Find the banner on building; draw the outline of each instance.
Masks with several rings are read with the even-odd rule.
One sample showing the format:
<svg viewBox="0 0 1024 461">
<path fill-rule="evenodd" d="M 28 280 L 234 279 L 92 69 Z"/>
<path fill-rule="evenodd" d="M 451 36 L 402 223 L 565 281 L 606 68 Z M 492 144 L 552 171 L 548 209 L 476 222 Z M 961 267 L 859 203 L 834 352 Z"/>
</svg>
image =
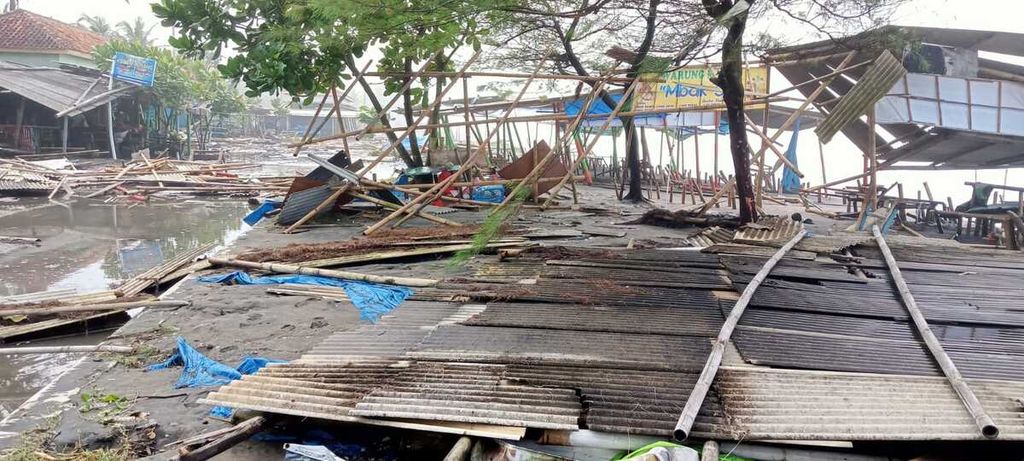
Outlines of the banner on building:
<svg viewBox="0 0 1024 461">
<path fill-rule="evenodd" d="M 157 63 L 155 59 L 140 57 L 121 52 L 115 54 L 112 70 L 112 75 L 114 79 L 128 82 L 148 87 L 154 86 Z"/>
<path fill-rule="evenodd" d="M 722 92 L 710 79 L 718 74 L 718 66 L 690 66 L 657 75 L 648 73 L 642 77 L 636 92 L 634 111 L 643 111 L 671 109 L 685 109 L 723 103 Z M 768 67 L 751 67 L 744 69 L 743 75 L 744 85 L 748 100 L 754 96 L 768 94 Z"/>
</svg>

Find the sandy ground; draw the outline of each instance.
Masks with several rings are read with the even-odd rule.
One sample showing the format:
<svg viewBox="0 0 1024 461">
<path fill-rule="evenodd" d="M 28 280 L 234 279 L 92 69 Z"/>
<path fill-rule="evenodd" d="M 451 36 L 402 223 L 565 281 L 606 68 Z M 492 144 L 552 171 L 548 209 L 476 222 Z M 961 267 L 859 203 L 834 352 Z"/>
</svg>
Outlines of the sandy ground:
<svg viewBox="0 0 1024 461">
<path fill-rule="evenodd" d="M 138 358 L 142 364 L 154 363 L 167 357 L 174 347 L 174 339 L 180 335 L 211 358 L 233 366 L 248 354 L 277 359 L 293 359 L 332 333 L 359 326 L 358 312 L 350 305 L 300 297 L 280 297 L 267 294 L 264 286 L 226 286 L 198 283 L 193 275 L 168 292 L 164 298 L 190 300 L 190 306 L 173 309 L 150 309 L 140 314 L 110 337 L 110 343 L 148 346 L 156 349 L 150 356 Z M 154 449 L 182 438 L 223 427 L 227 424 L 207 417 L 209 406 L 196 402 L 212 388 L 173 389 L 181 368 L 147 372 L 140 367 L 114 363 L 109 357 L 87 357 L 39 393 L 0 424 L 0 449 L 23 445 L 22 435 L 43 429 L 55 434 L 52 445 L 59 450 L 80 446 L 96 447 L 118 442 L 126 435 L 109 420 L 110 408 L 91 408 L 82 395 L 113 395 L 120 402 L 116 412 L 127 427 L 156 424 L 154 429 L 128 430 L 129 437 L 148 439 Z M 670 229 L 640 225 L 620 225 L 641 216 L 652 205 L 620 203 L 609 188 L 585 187 L 580 190 L 582 206 L 603 210 L 597 213 L 553 209 L 543 213 L 528 209 L 514 219 L 515 226 L 544 229 L 592 227 L 626 232 L 623 237 L 595 237 L 545 241 L 544 244 L 565 244 L 624 248 L 631 239 L 646 245 L 674 246 L 697 229 Z M 380 217 L 370 214 L 360 217 L 333 217 L 334 226 L 317 225 L 302 233 L 286 235 L 270 222 L 264 222 L 234 242 L 224 253 L 235 254 L 251 249 L 265 249 L 293 243 L 310 243 L 347 240 L 359 235 L 363 228 Z M 360 272 L 431 277 L 458 275 L 443 259 L 370 265 L 351 268 Z M 215 459 L 281 459 L 280 442 L 245 442 Z M 484 212 L 461 211 L 444 216 L 464 223 L 479 222 L 484 216 Z M 346 428 L 338 433 L 349 434 L 357 442 L 365 442 L 373 437 L 358 433 L 366 429 Z M 824 232 L 834 223 L 824 218 L 812 216 L 814 230 Z M 375 430 L 374 437 L 395 442 L 406 435 Z M 789 215 L 794 209 L 768 205 L 768 211 Z M 670 206 L 664 195 L 657 205 L 672 210 L 680 208 L 678 201 Z M 452 441 L 441 436 L 436 441 L 441 448 Z M 412 225 L 427 225 L 417 219 Z"/>
</svg>

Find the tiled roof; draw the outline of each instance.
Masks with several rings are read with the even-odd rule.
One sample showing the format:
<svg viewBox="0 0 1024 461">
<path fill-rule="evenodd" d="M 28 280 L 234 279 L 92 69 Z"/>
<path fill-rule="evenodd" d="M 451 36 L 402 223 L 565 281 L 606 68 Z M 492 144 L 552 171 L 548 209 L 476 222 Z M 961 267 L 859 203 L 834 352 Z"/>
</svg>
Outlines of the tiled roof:
<svg viewBox="0 0 1024 461">
<path fill-rule="evenodd" d="M 104 36 L 75 25 L 69 24 L 25 10 L 21 9 L 0 15 L 0 49 L 68 51 L 90 54 L 94 46 L 101 44 L 106 40 Z"/>
</svg>

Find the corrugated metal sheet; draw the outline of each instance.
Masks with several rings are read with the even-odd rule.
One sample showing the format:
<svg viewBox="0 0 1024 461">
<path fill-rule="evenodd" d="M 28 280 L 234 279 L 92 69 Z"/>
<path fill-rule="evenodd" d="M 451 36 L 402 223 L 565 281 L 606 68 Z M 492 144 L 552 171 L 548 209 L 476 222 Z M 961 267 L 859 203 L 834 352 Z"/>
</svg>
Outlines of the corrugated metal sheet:
<svg viewBox="0 0 1024 461">
<path fill-rule="evenodd" d="M 582 410 L 580 401 L 574 389 L 520 385 L 504 382 L 505 366 L 451 363 L 426 363 L 420 362 L 392 378 L 389 385 L 371 392 L 359 401 L 349 414 L 359 416 L 448 421 L 566 430 L 576 430 Z"/>
<path fill-rule="evenodd" d="M 713 226 L 704 229 L 682 240 L 689 247 L 704 248 L 719 243 L 727 243 L 733 240 L 735 233 L 733 230 L 721 228 L 717 226 Z"/>
<path fill-rule="evenodd" d="M 491 303 L 482 312 L 461 323 L 468 325 L 512 327 L 645 334 L 694 336 L 715 336 L 722 326 L 723 317 L 717 309 L 674 307 L 585 306 L 564 304 Z"/>
<path fill-rule="evenodd" d="M 756 223 L 748 224 L 736 231 L 733 241 L 737 243 L 761 244 L 770 243 L 778 243 L 783 244 L 787 242 L 801 230 L 803 226 L 800 221 L 795 221 L 787 217 L 778 217 L 760 220 Z"/>
<path fill-rule="evenodd" d="M 887 51 L 883 51 L 880 55 L 849 92 L 842 96 L 835 108 L 830 112 L 823 122 L 816 127 L 815 132 L 822 142 L 828 143 L 847 123 L 863 115 L 880 99 L 886 94 L 896 81 L 903 77 L 907 72 L 900 61 Z"/>
<path fill-rule="evenodd" d="M 707 338 L 687 336 L 669 336 L 501 327 L 481 327 L 452 325 L 436 328 L 416 350 L 408 352 L 407 357 L 419 360 L 519 364 L 538 364 L 618 367 L 640 370 L 700 370 L 710 350 L 710 342 Z"/>
<path fill-rule="evenodd" d="M 291 193 L 286 200 L 276 222 L 281 225 L 288 225 L 296 222 L 315 208 L 333 193 L 332 186 L 328 184 L 323 185 Z"/>
<path fill-rule="evenodd" d="M 53 190 L 57 183 L 46 183 L 31 181 L 22 181 L 0 180 L 0 191 L 6 191 L 15 192 L 19 191 L 30 192 L 49 192 Z"/>
<path fill-rule="evenodd" d="M 714 389 L 721 400 L 727 423 L 711 429 L 717 432 L 731 433 L 747 440 L 984 440 L 976 425 L 944 378 L 802 371 L 726 367 L 720 370 Z M 1000 440 L 1024 440 L 1024 415 L 1019 399 L 1024 393 L 1024 383 L 1000 381 L 970 380 L 970 385 L 987 411 L 1000 427 Z"/>
</svg>

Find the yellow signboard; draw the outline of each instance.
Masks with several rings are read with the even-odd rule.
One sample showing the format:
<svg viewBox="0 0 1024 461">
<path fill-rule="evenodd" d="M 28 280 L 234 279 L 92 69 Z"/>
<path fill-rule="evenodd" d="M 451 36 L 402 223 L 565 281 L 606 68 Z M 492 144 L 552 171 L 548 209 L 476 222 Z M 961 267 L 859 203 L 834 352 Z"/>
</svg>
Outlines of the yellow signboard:
<svg viewBox="0 0 1024 461">
<path fill-rule="evenodd" d="M 684 109 L 723 103 L 721 90 L 709 80 L 718 74 L 718 68 L 710 66 L 691 66 L 658 75 L 648 74 L 642 76 L 636 91 L 636 102 L 634 106 L 636 111 L 664 110 L 677 108 Z M 743 77 L 747 98 L 768 93 L 768 67 L 753 67 L 744 69 Z"/>
</svg>

